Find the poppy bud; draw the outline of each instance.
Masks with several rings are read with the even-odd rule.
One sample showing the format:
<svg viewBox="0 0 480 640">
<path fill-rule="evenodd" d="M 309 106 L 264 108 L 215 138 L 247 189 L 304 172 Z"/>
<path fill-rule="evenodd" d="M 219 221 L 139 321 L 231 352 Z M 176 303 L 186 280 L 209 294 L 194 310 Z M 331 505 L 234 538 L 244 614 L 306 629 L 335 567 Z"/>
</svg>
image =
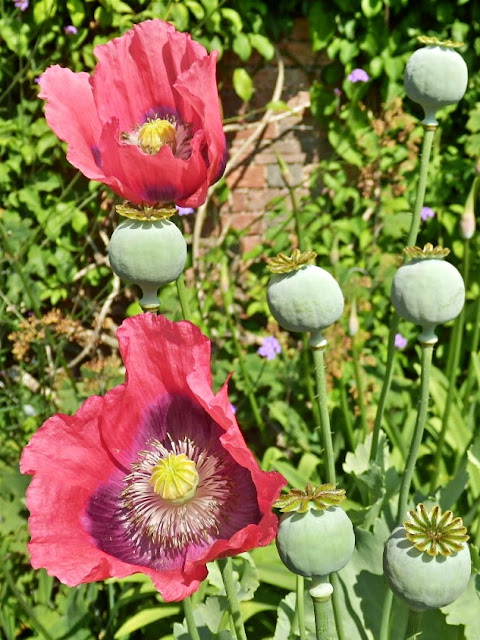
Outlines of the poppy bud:
<svg viewBox="0 0 480 640">
<path fill-rule="evenodd" d="M 451 511 L 446 511 L 442 514 L 440 507 L 436 505 L 429 514 L 424 505 L 420 503 L 415 510 L 409 512 L 410 520 L 395 529 L 390 536 L 384 548 L 384 573 L 393 592 L 407 603 L 412 610 L 419 611 L 443 607 L 457 599 L 466 588 L 471 574 L 471 561 L 470 552 L 466 542 L 468 536 L 460 518 L 454 518 Z"/>
<path fill-rule="evenodd" d="M 452 48 L 461 44 L 449 41 L 441 42 L 435 38 L 424 37 L 419 39 L 428 45 L 414 52 L 408 61 L 405 69 L 404 84 L 408 97 L 422 106 L 425 114 L 423 124 L 436 126 L 438 122 L 435 117 L 437 110 L 444 106 L 455 104 L 463 97 L 467 86 L 468 78 L 468 71 L 465 60 Z"/>
<path fill-rule="evenodd" d="M 157 294 L 159 287 L 176 280 L 183 271 L 186 261 L 187 249 L 185 239 L 177 226 L 168 220 L 144 220 L 126 219 L 120 223 L 112 235 L 108 251 L 111 268 L 119 277 L 127 281 L 138 285 L 142 290 L 143 296 L 140 301 L 140 305 L 145 309 L 156 309 L 159 305 Z"/>
<path fill-rule="evenodd" d="M 436 325 L 447 322 L 458 316 L 463 307 L 465 299 L 465 288 L 461 273 L 451 264 L 442 260 L 450 251 L 427 243 L 422 251 L 419 247 L 408 247 L 405 251 L 413 259 L 399 268 L 394 276 L 392 288 L 392 302 L 395 309 L 401 317 L 413 323 L 421 325 L 423 331 L 419 339 L 424 343 L 435 343 L 437 339 L 434 332 Z"/>
<path fill-rule="evenodd" d="M 302 254 L 296 249 L 289 258 L 283 254 L 269 260 L 269 267 L 274 273 L 268 285 L 267 294 L 267 301 L 272 315 L 282 328 L 290 331 L 301 332 L 320 332 L 338 320 L 344 309 L 344 300 L 342 292 L 338 284 L 331 274 L 325 270 L 310 263 L 317 255 L 313 252 L 306 252 Z"/>
<path fill-rule="evenodd" d="M 274 505 L 285 511 L 280 520 L 277 534 L 276 543 L 280 558 L 287 568 L 294 573 L 312 578 L 326 576 L 343 568 L 349 561 L 354 549 L 355 539 L 352 523 L 343 509 L 336 504 L 346 497 L 343 489 L 335 489 L 333 484 L 325 484 L 316 489 L 307 484 L 306 492 L 295 490 L 279 498 Z"/>
</svg>

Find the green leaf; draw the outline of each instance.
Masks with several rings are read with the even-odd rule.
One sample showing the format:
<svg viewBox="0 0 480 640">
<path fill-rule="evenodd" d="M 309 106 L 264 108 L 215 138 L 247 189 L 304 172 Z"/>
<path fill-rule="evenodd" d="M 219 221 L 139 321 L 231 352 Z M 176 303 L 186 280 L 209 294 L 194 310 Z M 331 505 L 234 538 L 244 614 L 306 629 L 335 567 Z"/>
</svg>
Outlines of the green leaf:
<svg viewBox="0 0 480 640">
<path fill-rule="evenodd" d="M 259 585 L 259 581 L 256 567 L 254 561 L 249 553 L 242 553 L 232 559 L 233 566 L 234 580 L 239 600 L 242 601 L 252 599 Z M 217 564 L 212 563 L 208 565 L 209 576 L 208 574 L 208 581 L 217 588 L 220 592 L 224 593 L 224 588 L 223 581 L 220 570 Z"/>
<path fill-rule="evenodd" d="M 296 579 L 295 575 L 284 566 L 279 557 L 275 544 L 273 543 L 265 547 L 254 549 L 250 553 L 255 563 L 259 578 L 262 583 L 265 583 L 291 591 L 295 589 Z"/>
<path fill-rule="evenodd" d="M 160 604 L 154 608 L 146 608 L 141 610 L 126 621 L 117 631 L 114 636 L 115 640 L 121 638 L 161 619 L 176 615 L 180 612 L 180 607 L 177 605 L 164 605 Z"/>
<path fill-rule="evenodd" d="M 88 227 L 88 216 L 82 211 L 78 209 L 75 209 L 72 214 L 72 218 L 71 220 L 72 224 L 72 228 L 79 234 L 84 234 Z"/>
<path fill-rule="evenodd" d="M 77 27 L 81 26 L 81 24 L 85 17 L 85 3 L 81 0 L 67 0 L 67 9 L 70 15 L 71 21 L 72 24 Z"/>
<path fill-rule="evenodd" d="M 198 21 L 204 20 L 205 15 L 205 11 L 199 2 L 197 2 L 194 0 L 185 0 L 184 3 L 187 8 L 188 8 Z"/>
<path fill-rule="evenodd" d="M 106 8 L 115 13 L 124 14 L 130 14 L 134 12 L 131 6 L 121 0 L 102 0 L 102 3 Z"/>
<path fill-rule="evenodd" d="M 336 23 L 334 13 L 330 13 L 327 9 L 324 3 L 315 3 L 309 13 L 310 32 L 312 40 L 312 47 L 314 51 L 319 51 L 325 48 L 334 36 L 336 31 Z"/>
<path fill-rule="evenodd" d="M 242 32 L 243 27 L 243 23 L 241 18 L 237 11 L 230 8 L 222 8 L 220 11 L 222 18 L 230 23 L 233 33 L 238 33 Z"/>
<path fill-rule="evenodd" d="M 446 620 L 448 625 L 464 625 L 464 634 L 465 640 L 478 640 L 480 636 L 480 575 L 472 575 L 466 589 L 458 599 L 449 605 L 442 608 L 442 612 L 446 614 Z"/>
<path fill-rule="evenodd" d="M 253 94 L 254 90 L 252 78 L 244 68 L 236 68 L 233 73 L 233 83 L 234 89 L 237 94 L 243 101 L 248 102 L 251 98 Z"/>
<path fill-rule="evenodd" d="M 169 11 L 171 20 L 179 31 L 185 31 L 189 28 L 190 20 L 190 16 L 189 12 L 187 8 L 184 4 L 175 3 L 170 5 Z"/>
<path fill-rule="evenodd" d="M 275 53 L 275 49 L 273 45 L 268 38 L 260 34 L 248 34 L 248 37 L 252 46 L 256 49 L 259 54 L 263 56 L 267 60 L 272 59 Z"/>
<path fill-rule="evenodd" d="M 56 0 L 36 0 L 33 4 L 33 18 L 36 24 L 39 24 L 45 21 L 45 20 L 53 18 L 57 12 L 57 4 Z"/>
<path fill-rule="evenodd" d="M 243 33 L 238 33 L 233 40 L 232 47 L 235 53 L 245 62 L 250 56 L 252 51 L 251 43 L 247 35 Z"/>
<path fill-rule="evenodd" d="M 367 18 L 371 18 L 381 12 L 383 8 L 383 0 L 361 0 L 361 7 L 364 14 Z"/>
<path fill-rule="evenodd" d="M 277 621 L 273 640 L 288 640 L 299 635 L 298 629 L 296 607 L 296 593 L 289 593 L 280 603 L 277 612 Z M 315 627 L 315 622 L 312 599 L 306 589 L 304 593 L 305 613 L 305 630 L 308 638 L 313 638 L 316 636 Z"/>
</svg>

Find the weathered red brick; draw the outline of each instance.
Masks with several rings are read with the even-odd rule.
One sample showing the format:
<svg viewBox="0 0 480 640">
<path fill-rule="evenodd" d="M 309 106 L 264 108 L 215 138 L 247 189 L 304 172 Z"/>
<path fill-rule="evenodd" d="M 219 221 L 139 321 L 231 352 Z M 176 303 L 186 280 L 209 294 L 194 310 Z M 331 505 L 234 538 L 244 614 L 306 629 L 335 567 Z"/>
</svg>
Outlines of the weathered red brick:
<svg viewBox="0 0 480 640">
<path fill-rule="evenodd" d="M 226 180 L 229 187 L 232 188 L 239 188 L 244 187 L 255 188 L 264 187 L 266 178 L 264 166 L 252 164 L 248 166 L 241 166 L 233 171 L 228 175 Z"/>
</svg>

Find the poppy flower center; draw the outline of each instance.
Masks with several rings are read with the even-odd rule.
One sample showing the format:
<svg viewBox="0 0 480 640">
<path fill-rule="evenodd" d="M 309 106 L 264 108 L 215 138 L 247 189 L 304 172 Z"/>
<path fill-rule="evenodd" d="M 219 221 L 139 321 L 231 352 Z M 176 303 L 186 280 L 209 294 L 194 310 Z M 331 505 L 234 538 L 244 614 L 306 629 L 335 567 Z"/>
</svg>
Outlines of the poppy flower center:
<svg viewBox="0 0 480 640">
<path fill-rule="evenodd" d="M 168 145 L 174 149 L 176 142 L 176 130 L 172 123 L 164 119 L 156 118 L 144 123 L 137 132 L 139 145 L 143 152 L 149 155 L 153 155 L 157 154 L 162 146 Z"/>
<path fill-rule="evenodd" d="M 152 471 L 150 479 L 150 484 L 153 488 L 154 492 L 164 500 L 172 504 L 177 505 L 183 504 L 188 501 L 195 495 L 199 480 L 199 475 L 195 463 L 187 457 L 183 452 L 179 454 L 170 454 L 157 462 Z"/>
</svg>

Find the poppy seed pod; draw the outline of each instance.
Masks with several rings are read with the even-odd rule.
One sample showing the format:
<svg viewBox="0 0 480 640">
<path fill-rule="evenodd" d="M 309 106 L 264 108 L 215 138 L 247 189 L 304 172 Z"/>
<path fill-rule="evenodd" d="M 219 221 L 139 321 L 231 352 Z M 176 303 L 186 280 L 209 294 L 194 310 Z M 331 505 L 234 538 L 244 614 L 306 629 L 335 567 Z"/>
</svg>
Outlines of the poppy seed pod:
<svg viewBox="0 0 480 640">
<path fill-rule="evenodd" d="M 471 574 L 471 560 L 469 547 L 465 544 L 468 536 L 460 518 L 454 518 L 451 511 L 442 512 L 437 505 L 429 514 L 421 503 L 415 511 L 408 512 L 411 520 L 394 529 L 385 546 L 383 560 L 385 575 L 391 589 L 399 597 L 414 611 L 421 611 L 443 607 L 457 599 L 466 588 Z"/>
<path fill-rule="evenodd" d="M 325 270 L 310 263 L 317 255 L 313 252 L 306 252 L 302 254 L 296 249 L 290 258 L 282 254 L 268 261 L 269 267 L 274 273 L 268 284 L 267 293 L 267 302 L 272 315 L 282 328 L 290 331 L 301 332 L 320 332 L 338 320 L 344 310 L 344 300 L 342 292 L 338 284 L 331 274 Z"/>
<path fill-rule="evenodd" d="M 463 97 L 467 86 L 468 78 L 468 71 L 465 60 L 452 48 L 462 43 L 441 42 L 434 38 L 425 38 L 421 40 L 428 45 L 415 51 L 408 61 L 405 69 L 404 84 L 408 97 L 422 106 L 425 114 L 423 124 L 436 126 L 438 123 L 435 116 L 438 109 L 444 106 L 455 104 Z"/>
<path fill-rule="evenodd" d="M 449 263 L 442 261 L 450 250 L 434 247 L 428 242 L 422 251 L 419 247 L 409 247 L 404 251 L 413 259 L 399 268 L 394 276 L 392 288 L 392 302 L 395 309 L 400 316 L 409 321 L 422 326 L 422 333 L 419 338 L 422 343 L 435 343 L 437 339 L 434 332 L 436 325 L 447 322 L 458 316 L 463 307 L 465 299 L 465 286 L 461 275 L 457 269 Z"/>
<path fill-rule="evenodd" d="M 276 543 L 280 558 L 287 568 L 294 573 L 312 578 L 326 576 L 343 568 L 349 561 L 354 549 L 355 539 L 352 523 L 343 509 L 336 504 L 346 497 L 343 489 L 335 489 L 332 484 L 325 484 L 316 489 L 308 485 L 305 492 L 294 490 L 289 494 L 280 497 L 274 505 L 285 511 L 280 520 L 276 539 Z"/>
<path fill-rule="evenodd" d="M 176 225 L 167 220 L 140 220 L 126 219 L 119 224 L 112 235 L 108 251 L 111 268 L 119 277 L 127 281 L 138 285 L 142 290 L 143 296 L 139 303 L 145 309 L 152 309 L 157 308 L 159 304 L 157 294 L 159 287 L 176 280 L 183 271 L 186 262 L 187 250 L 185 239 Z"/>
</svg>

